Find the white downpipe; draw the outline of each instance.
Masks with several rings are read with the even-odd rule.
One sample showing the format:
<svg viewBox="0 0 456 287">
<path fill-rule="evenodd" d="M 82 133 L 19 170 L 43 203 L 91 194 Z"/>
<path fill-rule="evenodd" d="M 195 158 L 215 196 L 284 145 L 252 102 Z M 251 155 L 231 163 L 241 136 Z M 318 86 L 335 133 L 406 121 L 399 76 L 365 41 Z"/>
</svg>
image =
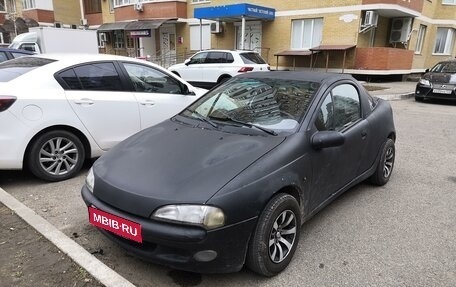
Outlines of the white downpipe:
<svg viewBox="0 0 456 287">
<path fill-rule="evenodd" d="M 80 11 L 81 15 L 80 19 L 84 19 L 85 18 L 84 11 L 83 0 L 80 0 Z"/>
<path fill-rule="evenodd" d="M 245 42 L 245 25 L 246 23 L 245 18 L 246 17 L 242 16 L 241 27 L 241 50 L 244 50 Z"/>
<path fill-rule="evenodd" d="M 203 49 L 203 40 L 202 35 L 203 37 L 203 32 L 202 19 L 200 19 L 200 51 L 204 50 Z"/>
</svg>

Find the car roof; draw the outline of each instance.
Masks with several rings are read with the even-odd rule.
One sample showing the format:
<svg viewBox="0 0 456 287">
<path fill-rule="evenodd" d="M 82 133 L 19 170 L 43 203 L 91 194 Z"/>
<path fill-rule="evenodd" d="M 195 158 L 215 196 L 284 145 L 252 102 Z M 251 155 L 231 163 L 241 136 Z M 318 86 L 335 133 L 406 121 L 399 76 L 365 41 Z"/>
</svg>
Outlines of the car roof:
<svg viewBox="0 0 456 287">
<path fill-rule="evenodd" d="M 262 72 L 251 72 L 244 74 L 239 75 L 235 77 L 252 78 L 266 78 L 287 80 L 298 81 L 306 81 L 322 83 L 329 80 L 333 81 L 340 80 L 355 80 L 352 76 L 348 74 L 328 73 L 313 71 L 271 71 L 266 73 Z"/>
<path fill-rule="evenodd" d="M 34 52 L 20 49 L 16 49 L 3 47 L 0 47 L 0 52 L 7 52 L 20 53 L 32 55 L 35 54 Z"/>
<path fill-rule="evenodd" d="M 201 52 L 227 52 L 244 53 L 258 53 L 257 51 L 251 50 L 233 50 L 217 49 L 210 49 L 206 50 L 198 51 L 198 53 Z"/>
</svg>

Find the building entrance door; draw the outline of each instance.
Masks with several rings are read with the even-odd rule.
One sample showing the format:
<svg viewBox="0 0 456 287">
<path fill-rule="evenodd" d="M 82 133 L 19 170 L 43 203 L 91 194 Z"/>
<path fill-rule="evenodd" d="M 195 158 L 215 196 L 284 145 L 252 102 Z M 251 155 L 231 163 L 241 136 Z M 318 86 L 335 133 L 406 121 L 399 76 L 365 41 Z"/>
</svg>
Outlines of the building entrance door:
<svg viewBox="0 0 456 287">
<path fill-rule="evenodd" d="M 161 61 L 161 65 L 166 68 L 176 63 L 176 29 L 175 25 L 163 25 L 159 28 L 160 34 L 160 43 Z"/>
<path fill-rule="evenodd" d="M 246 22 L 245 26 L 244 41 L 244 50 L 255 50 L 261 54 L 262 34 L 262 27 L 261 22 L 254 21 L 256 22 Z M 242 46 L 241 44 L 242 34 L 242 27 L 240 22 L 235 24 L 236 30 L 236 48 L 241 50 Z"/>
</svg>

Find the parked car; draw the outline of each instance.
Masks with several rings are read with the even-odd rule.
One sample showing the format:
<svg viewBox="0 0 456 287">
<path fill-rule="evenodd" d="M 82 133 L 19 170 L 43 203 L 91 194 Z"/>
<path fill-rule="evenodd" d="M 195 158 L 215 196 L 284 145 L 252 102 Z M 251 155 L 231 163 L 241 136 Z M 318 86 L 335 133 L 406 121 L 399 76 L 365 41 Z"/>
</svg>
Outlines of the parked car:
<svg viewBox="0 0 456 287">
<path fill-rule="evenodd" d="M 391 107 L 388 102 L 371 97 L 361 85 L 350 76 L 322 73 L 277 71 L 268 73 L 250 73 L 237 76 L 210 91 L 176 116 L 127 139 L 99 158 L 90 170 L 81 192 L 89 211 L 89 220 L 113 241 L 139 257 L 179 269 L 196 272 L 233 272 L 241 269 L 245 263 L 254 271 L 266 276 L 272 276 L 282 271 L 289 264 L 298 243 L 303 223 L 349 188 L 367 179 L 375 185 L 384 185 L 390 180 L 394 164 L 396 135 Z"/>
<path fill-rule="evenodd" d="M 201 96 L 205 91 L 194 87 L 162 68 L 152 63 L 125 57 L 109 55 L 67 55 L 56 55 L 28 56 L 0 63 L 0 169 L 20 169 L 27 166 L 37 177 L 51 181 L 57 181 L 67 179 L 75 175 L 80 169 L 85 159 L 97 157 L 124 139 L 145 128 L 156 124 L 174 115 Z"/>
<path fill-rule="evenodd" d="M 456 100 L 456 60 L 449 60 L 447 61 L 443 61 L 438 63 L 424 74 L 417 84 L 415 92 L 415 101 L 422 101 L 426 99 L 437 99 Z"/>
<path fill-rule="evenodd" d="M 174 65 L 168 68 L 172 72 L 181 77 L 190 83 L 195 86 L 206 88 L 210 88 L 219 83 L 223 82 L 232 77 L 242 73 L 258 71 L 263 72 L 269 71 L 270 67 L 258 52 L 241 50 L 237 51 L 223 50 L 206 50 L 198 52 L 188 59 L 183 63 Z"/>
<path fill-rule="evenodd" d="M 12 59 L 18 58 L 23 56 L 32 55 L 35 53 L 28 51 L 18 49 L 6 48 L 0 48 L 0 62 L 3 62 Z"/>
</svg>

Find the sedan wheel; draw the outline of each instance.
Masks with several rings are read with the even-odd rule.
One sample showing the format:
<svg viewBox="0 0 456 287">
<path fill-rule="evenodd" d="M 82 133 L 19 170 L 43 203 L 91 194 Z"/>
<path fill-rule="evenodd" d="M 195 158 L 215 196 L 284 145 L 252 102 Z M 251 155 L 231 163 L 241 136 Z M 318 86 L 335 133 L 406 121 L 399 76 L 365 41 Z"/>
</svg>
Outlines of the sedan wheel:
<svg viewBox="0 0 456 287">
<path fill-rule="evenodd" d="M 296 200 L 293 196 L 281 193 L 275 196 L 271 199 L 261 214 L 258 220 L 257 226 L 250 241 L 246 262 L 248 267 L 255 272 L 265 276 L 273 276 L 279 273 L 287 267 L 292 258 L 299 240 L 299 234 L 301 223 L 299 206 Z"/>
<path fill-rule="evenodd" d="M 395 142 L 391 139 L 387 139 L 387 140 L 383 148 L 380 160 L 374 173 L 370 178 L 370 182 L 376 185 L 382 186 L 388 182 L 391 176 L 393 170 L 395 157 Z"/>
<path fill-rule="evenodd" d="M 28 157 L 30 169 L 34 175 L 45 180 L 52 181 L 58 181 L 67 179 L 72 177 L 81 169 L 85 155 L 83 146 L 79 138 L 73 134 L 66 131 L 52 131 L 44 134 L 37 138 L 32 145 Z"/>
</svg>

